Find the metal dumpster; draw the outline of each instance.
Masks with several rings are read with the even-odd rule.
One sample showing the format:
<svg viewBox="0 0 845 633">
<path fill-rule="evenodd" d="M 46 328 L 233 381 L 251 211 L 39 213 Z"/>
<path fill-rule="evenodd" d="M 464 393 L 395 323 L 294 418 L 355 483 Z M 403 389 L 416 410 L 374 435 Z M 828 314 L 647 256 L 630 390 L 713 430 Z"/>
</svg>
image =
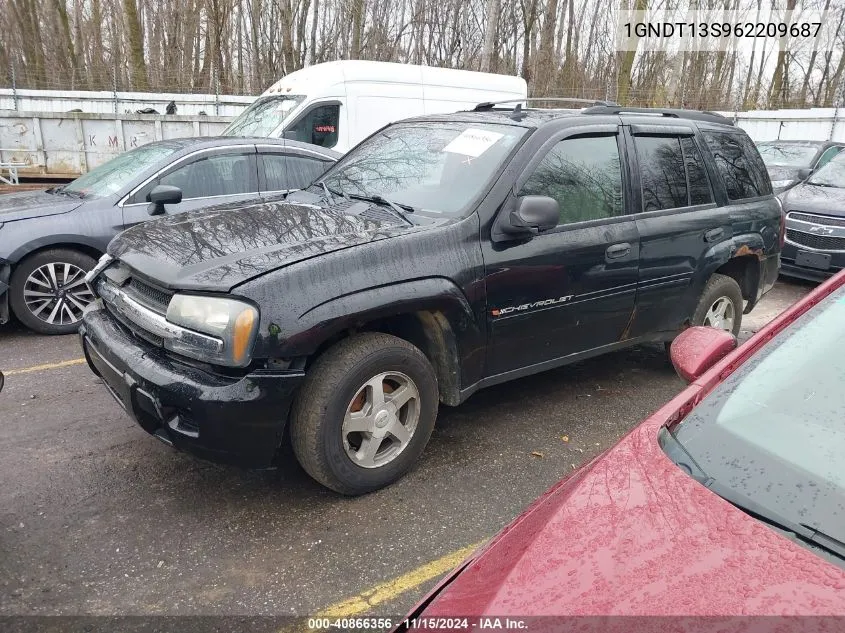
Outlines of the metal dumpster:
<svg viewBox="0 0 845 633">
<path fill-rule="evenodd" d="M 18 177 L 27 177 L 67 179 L 74 178 L 107 161 L 119 153 L 156 140 L 193 136 L 212 136 L 218 134 L 228 125 L 232 117 L 196 115 L 158 115 L 126 114 L 18 112 L 0 110 L 0 163 L 25 163 L 18 170 Z"/>
</svg>

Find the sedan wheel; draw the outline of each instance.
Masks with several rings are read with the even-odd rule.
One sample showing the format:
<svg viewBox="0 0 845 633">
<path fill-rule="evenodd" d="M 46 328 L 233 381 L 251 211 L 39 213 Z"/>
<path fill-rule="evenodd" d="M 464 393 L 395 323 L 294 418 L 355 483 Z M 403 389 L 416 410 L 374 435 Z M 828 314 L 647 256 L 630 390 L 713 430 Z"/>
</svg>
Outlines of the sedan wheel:
<svg viewBox="0 0 845 633">
<path fill-rule="evenodd" d="M 11 307 L 18 320 L 30 329 L 43 334 L 67 334 L 76 332 L 85 309 L 95 298 L 85 282 L 85 276 L 96 264 L 95 260 L 87 254 L 68 249 L 54 249 L 37 253 L 15 266 L 10 282 L 9 298 Z"/>
<path fill-rule="evenodd" d="M 25 303 L 32 315 L 50 325 L 64 326 L 77 324 L 81 319 L 85 307 L 93 301 L 94 297 L 84 280 L 86 271 L 70 263 L 62 262 L 43 265 L 32 272 L 25 281 L 23 292 Z"/>
</svg>

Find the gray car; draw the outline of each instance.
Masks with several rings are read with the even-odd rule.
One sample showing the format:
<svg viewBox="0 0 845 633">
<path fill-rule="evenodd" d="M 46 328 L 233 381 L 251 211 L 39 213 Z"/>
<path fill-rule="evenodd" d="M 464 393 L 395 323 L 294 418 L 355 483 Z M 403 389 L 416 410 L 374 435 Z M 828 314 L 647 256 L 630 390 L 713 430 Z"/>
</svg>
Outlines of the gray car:
<svg viewBox="0 0 845 633">
<path fill-rule="evenodd" d="M 111 239 L 122 230 L 162 213 L 173 214 L 208 206 L 274 195 L 308 186 L 341 155 L 322 147 L 287 140 L 258 138 L 206 137 L 168 140 L 147 144 L 122 154 L 68 184 L 43 191 L 31 191 L 0 195 L 0 324 L 7 322 L 11 311 L 27 327 L 42 334 L 64 334 L 76 331 L 83 309 L 93 298 L 83 280 L 85 273 L 93 267 Z"/>
<path fill-rule="evenodd" d="M 842 151 L 845 147 L 844 143 L 832 141 L 778 140 L 757 143 L 757 147 L 769 173 L 774 193 L 779 194 L 793 187 L 810 176 L 825 165 Z"/>
</svg>

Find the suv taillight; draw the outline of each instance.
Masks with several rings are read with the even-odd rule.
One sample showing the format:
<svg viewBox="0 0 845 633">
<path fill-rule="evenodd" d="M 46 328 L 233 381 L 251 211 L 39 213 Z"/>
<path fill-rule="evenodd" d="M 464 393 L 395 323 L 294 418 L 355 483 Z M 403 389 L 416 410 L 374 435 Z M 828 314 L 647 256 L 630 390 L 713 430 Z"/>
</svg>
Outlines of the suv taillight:
<svg viewBox="0 0 845 633">
<path fill-rule="evenodd" d="M 780 208 L 780 216 L 779 239 L 779 244 L 782 251 L 785 244 L 786 224 L 786 216 L 783 204 L 780 199 L 776 197 L 778 203 Z"/>
</svg>

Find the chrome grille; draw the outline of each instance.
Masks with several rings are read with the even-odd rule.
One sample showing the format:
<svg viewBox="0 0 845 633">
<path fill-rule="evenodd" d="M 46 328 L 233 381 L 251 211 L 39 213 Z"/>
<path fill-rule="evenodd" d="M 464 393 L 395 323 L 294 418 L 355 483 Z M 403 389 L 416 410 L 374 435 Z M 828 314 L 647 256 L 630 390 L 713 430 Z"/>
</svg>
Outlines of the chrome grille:
<svg viewBox="0 0 845 633">
<path fill-rule="evenodd" d="M 828 226 L 832 226 L 845 227 L 845 218 L 819 215 L 797 212 L 790 212 L 788 215 L 788 219 L 797 221 L 806 222 Z"/>
<path fill-rule="evenodd" d="M 148 307 L 127 292 L 128 282 L 121 287 L 109 280 L 106 275 L 94 281 L 96 293 L 102 300 L 111 314 L 134 334 L 156 345 L 167 347 L 169 341 L 178 341 L 186 347 L 198 349 L 197 353 L 219 354 L 223 348 L 223 341 L 201 333 L 187 329 L 167 321 L 164 312 L 158 312 Z"/>
<path fill-rule="evenodd" d="M 786 239 L 794 244 L 808 247 L 815 250 L 826 251 L 845 251 L 845 237 L 835 237 L 813 234 L 808 233 L 791 229 L 787 229 L 786 234 Z"/>
<path fill-rule="evenodd" d="M 127 293 L 135 299 L 147 307 L 161 314 L 165 314 L 173 293 L 164 290 L 151 285 L 135 277 L 131 277 L 129 283 L 123 288 Z"/>
</svg>

